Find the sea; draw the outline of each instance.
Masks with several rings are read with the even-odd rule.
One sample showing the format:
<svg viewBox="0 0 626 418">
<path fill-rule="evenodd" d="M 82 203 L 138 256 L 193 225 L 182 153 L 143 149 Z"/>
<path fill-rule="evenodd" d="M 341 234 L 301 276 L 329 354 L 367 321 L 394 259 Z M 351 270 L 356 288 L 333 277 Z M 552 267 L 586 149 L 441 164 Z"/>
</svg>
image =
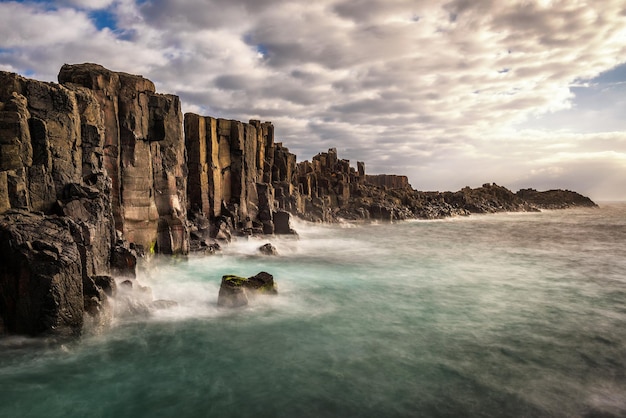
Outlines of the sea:
<svg viewBox="0 0 626 418">
<path fill-rule="evenodd" d="M 148 309 L 139 296 L 117 297 L 110 327 L 88 329 L 80 339 L 64 341 L 15 337 L 0 339 L 0 417 L 289 417 L 626 417 L 626 203 L 604 203 L 599 207 L 525 213 L 477 215 L 429 221 L 417 220 L 388 223 L 293 224 L 300 236 L 239 239 L 225 246 L 219 255 L 153 259 L 142 265 L 136 281 L 147 288 L 139 293 L 154 299 L 175 301 L 179 304 L 166 309 Z M 251 276 L 263 271 L 273 274 L 279 294 L 252 297 L 248 306 L 240 309 L 218 308 L 217 299 L 222 274 Z M 269 241 L 277 248 L 277 256 L 260 255 L 258 248 Z"/>
</svg>

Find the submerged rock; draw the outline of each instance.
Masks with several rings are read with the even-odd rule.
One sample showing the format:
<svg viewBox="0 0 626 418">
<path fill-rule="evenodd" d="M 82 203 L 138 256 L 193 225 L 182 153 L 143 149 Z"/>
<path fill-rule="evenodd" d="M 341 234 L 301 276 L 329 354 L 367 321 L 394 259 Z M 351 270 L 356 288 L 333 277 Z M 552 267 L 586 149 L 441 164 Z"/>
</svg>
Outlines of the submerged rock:
<svg viewBox="0 0 626 418">
<path fill-rule="evenodd" d="M 261 272 L 256 275 L 248 278 L 232 275 L 223 275 L 217 303 L 220 307 L 236 308 L 248 305 L 249 301 L 249 296 L 253 296 L 256 294 L 272 294 L 274 295 L 278 293 L 272 275 L 265 272 Z"/>
</svg>

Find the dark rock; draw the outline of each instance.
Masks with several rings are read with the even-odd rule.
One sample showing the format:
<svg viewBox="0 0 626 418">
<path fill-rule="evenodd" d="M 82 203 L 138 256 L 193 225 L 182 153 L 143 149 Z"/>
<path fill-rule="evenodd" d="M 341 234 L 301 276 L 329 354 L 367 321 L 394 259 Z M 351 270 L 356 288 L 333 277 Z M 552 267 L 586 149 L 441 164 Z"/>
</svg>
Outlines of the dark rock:
<svg viewBox="0 0 626 418">
<path fill-rule="evenodd" d="M 133 282 L 130 280 L 124 280 L 120 283 L 120 287 L 124 289 L 129 290 L 133 289 Z"/>
<path fill-rule="evenodd" d="M 243 285 L 247 288 L 255 291 L 260 293 L 271 294 L 278 294 L 276 286 L 272 275 L 266 272 L 261 272 L 256 275 L 248 278 L 247 282 Z"/>
<path fill-rule="evenodd" d="M 262 245 L 259 249 L 260 252 L 265 255 L 269 255 L 273 256 L 274 255 L 278 255 L 278 252 L 276 248 L 270 243 L 265 243 L 267 244 Z"/>
<path fill-rule="evenodd" d="M 587 197 L 575 192 L 567 190 L 551 190 L 540 192 L 534 189 L 521 189 L 516 194 L 517 196 L 530 204 L 542 209 L 562 209 L 572 207 L 598 207 L 592 200 Z"/>
<path fill-rule="evenodd" d="M 111 251 L 111 270 L 114 275 L 122 277 L 136 277 L 137 256 L 135 251 L 131 249 L 127 242 L 118 242 Z"/>
<path fill-rule="evenodd" d="M 223 275 L 221 285 L 219 291 L 217 305 L 221 307 L 235 308 L 244 306 L 248 304 L 248 298 L 245 286 L 244 285 L 248 279 L 233 275 Z"/>
<path fill-rule="evenodd" d="M 83 268 L 79 251 L 71 230 L 74 226 L 71 220 L 22 212 L 8 212 L 0 218 L 0 315 L 8 332 L 12 333 L 34 335 L 44 334 L 67 335 L 77 335 L 82 331 L 84 306 L 83 293 Z"/>
<path fill-rule="evenodd" d="M 218 306 L 223 307 L 233 308 L 245 306 L 249 303 L 249 298 L 257 294 L 266 294 L 275 295 L 278 293 L 272 275 L 265 272 L 261 272 L 256 275 L 248 278 L 232 275 L 224 275 L 222 279 L 217 302 Z"/>
<path fill-rule="evenodd" d="M 288 234 L 295 235 L 297 234 L 295 230 L 291 228 L 290 220 L 290 216 L 291 216 L 288 212 L 284 211 L 276 211 L 273 216 L 274 224 L 274 234 Z"/>
<path fill-rule="evenodd" d="M 95 285 L 101 288 L 107 296 L 111 296 L 111 297 L 115 296 L 116 291 L 117 287 L 115 280 L 110 276 L 96 276 L 92 278 L 95 284 Z"/>
</svg>

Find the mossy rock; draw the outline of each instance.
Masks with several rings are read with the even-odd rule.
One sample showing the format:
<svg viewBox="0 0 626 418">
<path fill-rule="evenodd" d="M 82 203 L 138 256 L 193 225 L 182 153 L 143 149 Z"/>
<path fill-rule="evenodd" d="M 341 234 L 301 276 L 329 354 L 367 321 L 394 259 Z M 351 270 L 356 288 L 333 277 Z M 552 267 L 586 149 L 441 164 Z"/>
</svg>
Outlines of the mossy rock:
<svg viewBox="0 0 626 418">
<path fill-rule="evenodd" d="M 222 278 L 222 286 L 227 285 L 225 286 L 234 287 L 240 287 L 245 285 L 248 280 L 247 278 L 234 275 L 224 275 Z"/>
<path fill-rule="evenodd" d="M 231 308 L 245 306 L 249 303 L 248 295 L 261 294 L 278 294 L 272 275 L 265 272 L 261 272 L 256 275 L 248 278 L 234 275 L 223 275 L 217 302 L 218 306 Z"/>
</svg>

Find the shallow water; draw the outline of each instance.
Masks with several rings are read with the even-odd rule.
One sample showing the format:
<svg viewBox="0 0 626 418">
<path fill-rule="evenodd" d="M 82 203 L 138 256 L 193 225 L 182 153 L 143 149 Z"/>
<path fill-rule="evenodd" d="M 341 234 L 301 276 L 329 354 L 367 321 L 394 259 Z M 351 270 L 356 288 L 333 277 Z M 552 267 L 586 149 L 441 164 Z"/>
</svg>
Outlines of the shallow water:
<svg viewBox="0 0 626 418">
<path fill-rule="evenodd" d="M 257 256 L 257 248 L 268 240 L 237 241 L 218 256 L 156 261 L 140 274 L 138 281 L 152 288 L 154 298 L 177 300 L 179 307 L 151 312 L 149 316 L 117 316 L 110 330 L 61 345 L 18 337 L 0 341 L 0 416 L 5 417 L 191 417 L 195 416 L 236 417 L 416 417 L 523 417 L 626 416 L 626 204 L 604 204 L 601 208 L 476 216 L 438 221 L 414 221 L 389 224 L 326 226 L 297 223 L 300 239 L 270 239 L 281 254 L 277 257 Z M 221 310 L 215 304 L 222 274 L 254 275 L 260 271 L 272 272 L 279 287 L 279 296 L 258 297 L 244 310 Z"/>
</svg>

